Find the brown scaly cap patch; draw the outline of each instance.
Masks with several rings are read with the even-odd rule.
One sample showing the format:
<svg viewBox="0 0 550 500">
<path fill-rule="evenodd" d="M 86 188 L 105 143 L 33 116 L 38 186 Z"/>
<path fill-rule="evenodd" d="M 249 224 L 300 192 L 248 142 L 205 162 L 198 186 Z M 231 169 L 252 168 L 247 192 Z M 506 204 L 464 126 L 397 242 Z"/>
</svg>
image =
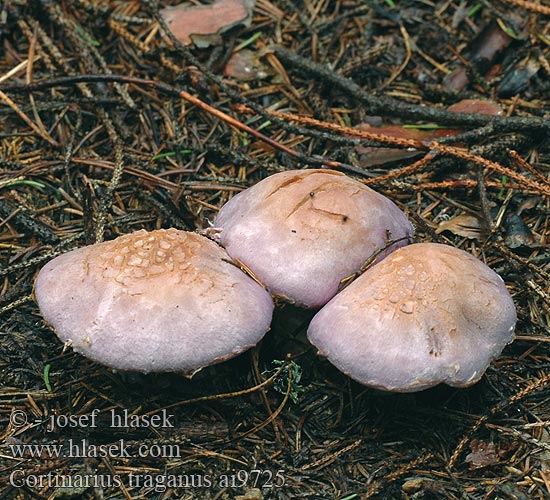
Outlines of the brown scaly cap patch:
<svg viewBox="0 0 550 500">
<path fill-rule="evenodd" d="M 269 328 L 273 304 L 268 293 L 231 263 L 225 251 L 213 242 L 197 234 L 170 229 L 147 232 L 143 230 L 106 242 L 75 250 L 50 261 L 41 271 L 36 281 L 35 295 L 43 315 L 63 341 L 69 341 L 75 350 L 95 360 L 114 368 L 139 371 L 192 371 L 238 354 L 258 342 Z"/>
</svg>

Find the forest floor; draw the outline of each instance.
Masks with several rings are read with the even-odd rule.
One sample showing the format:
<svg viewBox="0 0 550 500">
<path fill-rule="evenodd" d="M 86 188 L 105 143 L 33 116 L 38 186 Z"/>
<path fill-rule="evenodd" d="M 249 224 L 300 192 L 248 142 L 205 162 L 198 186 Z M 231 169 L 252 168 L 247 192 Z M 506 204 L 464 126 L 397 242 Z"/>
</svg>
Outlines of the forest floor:
<svg viewBox="0 0 550 500">
<path fill-rule="evenodd" d="M 0 498 L 181 499 L 532 499 L 550 498 L 550 253 L 548 249 L 550 210 L 550 7 L 526 0 L 503 1 L 257 0 L 249 18 L 208 39 L 209 47 L 186 46 L 168 35 L 159 10 L 175 2 L 104 0 L 9 0 L 0 4 Z M 115 372 L 66 349 L 43 320 L 32 295 L 35 274 L 49 259 L 71 249 L 138 230 L 174 227 L 193 231 L 205 228 L 230 196 L 272 174 L 289 169 L 328 167 L 341 170 L 394 200 L 416 224 L 415 241 L 439 241 L 473 253 L 502 276 L 518 308 L 517 339 L 494 361 L 480 382 L 466 390 L 441 386 L 411 395 L 386 393 L 360 386 L 320 358 L 304 338 L 310 313 L 280 304 L 271 331 L 258 347 L 232 360 L 203 370 L 190 380 L 179 374 L 136 374 Z M 119 421 L 125 414 L 166 419 L 159 426 Z M 22 449 L 23 443 L 44 447 Z"/>
</svg>

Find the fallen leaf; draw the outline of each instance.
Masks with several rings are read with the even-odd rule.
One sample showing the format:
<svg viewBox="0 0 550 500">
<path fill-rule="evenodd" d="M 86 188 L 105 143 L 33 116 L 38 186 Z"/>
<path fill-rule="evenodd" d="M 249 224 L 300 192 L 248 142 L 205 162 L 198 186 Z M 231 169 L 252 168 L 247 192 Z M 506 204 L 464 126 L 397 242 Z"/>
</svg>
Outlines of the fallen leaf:
<svg viewBox="0 0 550 500">
<path fill-rule="evenodd" d="M 415 149 L 403 149 L 380 147 L 369 147 L 357 146 L 356 151 L 361 155 L 360 160 L 360 166 L 363 168 L 371 167 L 406 159 L 413 158 L 423 153 Z"/>
<path fill-rule="evenodd" d="M 385 125 L 375 126 L 365 123 L 356 127 L 360 130 L 381 134 L 393 137 L 423 141 L 427 144 L 431 139 L 455 135 L 461 133 L 461 130 L 442 128 L 435 128 L 432 130 L 428 130 L 397 125 Z M 376 147 L 356 146 L 355 150 L 361 156 L 360 163 L 361 167 L 365 168 L 400 160 L 412 158 L 420 154 L 419 150 L 411 149 L 403 149 L 383 147 Z M 466 99 L 452 105 L 447 108 L 448 111 L 458 113 L 475 113 L 491 115 L 501 115 L 503 112 L 499 105 L 488 100 Z"/>
<path fill-rule="evenodd" d="M 512 42 L 512 38 L 505 32 L 502 29 L 497 22 L 492 20 L 468 46 L 462 57 L 468 61 L 471 66 L 482 74 L 486 74 L 491 68 L 498 55 Z M 444 78 L 443 85 L 447 88 L 459 91 L 468 85 L 470 79 L 467 69 L 463 66 L 461 66 Z"/>
<path fill-rule="evenodd" d="M 513 67 L 507 70 L 505 74 L 496 89 L 499 97 L 508 98 L 524 90 L 528 85 L 532 77 L 540 71 L 541 64 L 536 58 L 532 57 L 526 62 L 522 61 Z"/>
<path fill-rule="evenodd" d="M 489 115 L 502 115 L 504 110 L 497 104 L 487 100 L 473 99 L 464 99 L 448 107 L 447 111 L 458 113 L 475 113 Z"/>
<path fill-rule="evenodd" d="M 267 68 L 259 59 L 259 53 L 246 49 L 237 52 L 232 55 L 228 61 L 224 69 L 224 75 L 229 76 L 242 81 L 248 81 L 265 78 L 267 75 Z"/>
<path fill-rule="evenodd" d="M 447 111 L 458 113 L 475 113 L 489 115 L 502 115 L 504 110 L 497 104 L 487 100 L 469 99 L 464 99 L 448 107 Z M 444 137 L 458 134 L 462 132 L 461 130 L 451 129 L 440 129 L 435 132 L 435 137 Z"/>
<path fill-rule="evenodd" d="M 476 217 L 471 215 L 463 214 L 446 221 L 441 221 L 435 231 L 438 235 L 444 231 L 449 231 L 460 236 L 472 239 L 477 239 L 481 237 L 484 231 L 481 221 Z"/>
<path fill-rule="evenodd" d="M 471 443 L 470 447 L 472 451 L 465 457 L 465 462 L 469 464 L 471 469 L 476 469 L 485 467 L 496 464 L 499 462 L 500 457 L 494 443 L 475 439 Z"/>
<path fill-rule="evenodd" d="M 252 10 L 256 0 L 217 0 L 210 5 L 192 6 L 184 3 L 174 7 L 163 8 L 160 13 L 173 35 L 184 44 L 188 45 L 193 43 L 200 48 L 204 48 L 216 43 L 222 33 L 238 25 L 250 26 L 252 18 Z"/>
<path fill-rule="evenodd" d="M 508 247 L 514 249 L 522 247 L 532 247 L 537 246 L 537 241 L 530 229 L 525 223 L 521 217 L 515 214 L 511 214 L 504 219 L 503 226 L 506 232 L 505 237 L 505 242 Z"/>
<path fill-rule="evenodd" d="M 417 150 L 410 148 L 411 149 L 380 147 L 360 146 L 356 146 L 355 149 L 358 154 L 361 155 L 360 164 L 363 168 L 370 167 L 387 163 L 404 159 L 412 158 L 422 153 Z M 373 126 L 365 123 L 359 125 L 357 129 L 363 131 L 386 135 L 392 137 L 419 140 L 428 139 L 433 137 L 433 131 L 428 131 L 412 128 L 405 128 L 399 125 Z"/>
</svg>

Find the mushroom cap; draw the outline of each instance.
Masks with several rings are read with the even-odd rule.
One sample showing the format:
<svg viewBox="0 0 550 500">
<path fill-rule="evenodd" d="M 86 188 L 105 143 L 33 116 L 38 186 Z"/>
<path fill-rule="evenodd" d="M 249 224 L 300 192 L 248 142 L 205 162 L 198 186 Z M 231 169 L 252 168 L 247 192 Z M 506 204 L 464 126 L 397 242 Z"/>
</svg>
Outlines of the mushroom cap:
<svg viewBox="0 0 550 500">
<path fill-rule="evenodd" d="M 273 294 L 279 295 L 300 306 L 321 307 L 336 294 L 341 280 L 357 272 L 372 255 L 388 246 L 388 234 L 392 240 L 398 240 L 379 255 L 379 259 L 401 246 L 408 244 L 413 232 L 412 226 L 402 211 L 389 199 L 339 172 L 328 170 L 295 170 L 275 174 L 236 195 L 223 206 L 208 233 L 223 246 L 232 257 L 244 263 Z"/>
<path fill-rule="evenodd" d="M 59 338 L 65 342 L 70 341 L 74 350 L 92 359 L 115 369 L 145 372 L 178 371 L 193 371 L 235 356 L 257 343 L 269 329 L 274 305 L 269 293 L 234 265 L 225 251 L 209 239 L 194 233 L 170 229 L 149 232 L 142 230 L 105 242 L 74 250 L 53 259 L 40 271 L 35 284 L 35 297 L 45 320 L 53 326 Z"/>
<path fill-rule="evenodd" d="M 389 391 L 410 392 L 422 390 L 443 383 L 457 387 L 469 386 L 479 380 L 490 363 L 513 338 L 516 319 L 516 310 L 512 299 L 499 275 L 467 252 L 444 245 L 429 243 L 420 243 L 401 248 L 367 271 L 326 305 L 313 319 L 308 330 L 308 338 L 329 361 L 346 374 L 365 385 Z"/>
</svg>

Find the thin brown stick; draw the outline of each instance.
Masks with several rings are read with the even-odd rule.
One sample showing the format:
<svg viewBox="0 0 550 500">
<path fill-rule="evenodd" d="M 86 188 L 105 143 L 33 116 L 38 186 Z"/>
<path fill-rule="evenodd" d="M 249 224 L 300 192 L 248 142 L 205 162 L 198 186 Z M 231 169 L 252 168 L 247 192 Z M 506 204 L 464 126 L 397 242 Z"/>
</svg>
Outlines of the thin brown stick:
<svg viewBox="0 0 550 500">
<path fill-rule="evenodd" d="M 427 149 L 427 146 L 422 142 L 417 140 L 411 139 L 400 138 L 368 131 L 360 130 L 331 123 L 322 121 L 311 117 L 296 115 L 291 113 L 287 113 L 274 111 L 267 111 L 268 114 L 274 117 L 295 122 L 304 125 L 313 126 L 354 137 L 402 147 L 420 149 Z M 253 113 L 253 110 L 242 105 L 235 107 L 239 112 L 246 113 Z"/>
<path fill-rule="evenodd" d="M 467 433 L 463 437 L 459 442 L 449 460 L 447 466 L 450 470 L 454 467 L 464 448 L 475 432 L 480 429 L 482 425 L 488 421 L 492 416 L 506 408 L 518 402 L 534 392 L 546 386 L 550 383 L 550 373 L 547 373 L 538 379 L 528 385 L 523 389 L 506 400 L 499 403 L 490 409 L 488 413 L 480 417 Z"/>
<path fill-rule="evenodd" d="M 502 0 L 506 3 L 528 10 L 545 15 L 550 15 L 550 7 L 525 0 Z"/>
<path fill-rule="evenodd" d="M 412 55 L 411 43 L 410 42 L 410 37 L 404 25 L 400 24 L 400 30 L 404 41 L 406 52 L 405 57 L 402 63 L 384 84 L 379 88 L 382 89 L 386 88 L 392 84 L 397 78 L 405 69 L 409 63 Z"/>
<path fill-rule="evenodd" d="M 177 402 L 151 411 L 143 415 L 150 416 L 161 412 L 164 410 L 200 402 L 238 397 L 242 395 L 252 393 L 262 389 L 268 386 L 275 381 L 275 380 L 289 364 L 285 362 L 267 379 L 252 387 L 238 391 L 204 396 L 198 397 Z"/>
<path fill-rule="evenodd" d="M 534 191 L 542 195 L 550 196 L 550 186 L 547 186 L 537 181 L 530 179 L 510 168 L 476 155 L 472 154 L 461 148 L 443 145 L 435 142 L 431 145 L 433 149 L 437 149 L 443 154 L 445 154 L 466 160 L 482 166 L 490 170 L 493 170 L 512 179 Z"/>
<path fill-rule="evenodd" d="M 258 131 L 234 118 L 222 111 L 209 105 L 185 90 L 181 90 L 166 84 L 146 79 L 109 74 L 95 75 L 78 75 L 47 80 L 22 86 L 12 86 L 7 90 L 21 92 L 32 92 L 53 87 L 98 82 L 126 83 L 153 88 L 166 94 L 179 97 L 220 119 L 236 129 L 246 132 L 278 150 L 283 152 L 296 159 L 322 165 L 331 168 L 352 170 L 356 173 L 363 173 L 350 165 L 320 157 L 308 157 L 264 135 Z"/>
<path fill-rule="evenodd" d="M 367 185 L 377 184 L 386 182 L 394 180 L 400 177 L 403 177 L 411 174 L 424 166 L 432 160 L 436 156 L 434 152 L 430 152 L 424 156 L 424 157 L 410 165 L 403 168 L 375 178 L 363 180 L 362 182 Z"/>
<path fill-rule="evenodd" d="M 43 139 L 55 147 L 58 147 L 59 145 L 48 133 L 40 129 L 24 112 L 20 110 L 16 103 L 8 97 L 5 93 L 0 90 L 0 99 L 16 113 L 33 131 Z"/>
<path fill-rule="evenodd" d="M 514 161 L 518 163 L 521 167 L 528 171 L 532 174 L 542 183 L 550 187 L 550 181 L 534 167 L 520 156 L 518 152 L 514 150 L 510 150 L 509 153 L 510 157 L 512 157 Z"/>
</svg>

